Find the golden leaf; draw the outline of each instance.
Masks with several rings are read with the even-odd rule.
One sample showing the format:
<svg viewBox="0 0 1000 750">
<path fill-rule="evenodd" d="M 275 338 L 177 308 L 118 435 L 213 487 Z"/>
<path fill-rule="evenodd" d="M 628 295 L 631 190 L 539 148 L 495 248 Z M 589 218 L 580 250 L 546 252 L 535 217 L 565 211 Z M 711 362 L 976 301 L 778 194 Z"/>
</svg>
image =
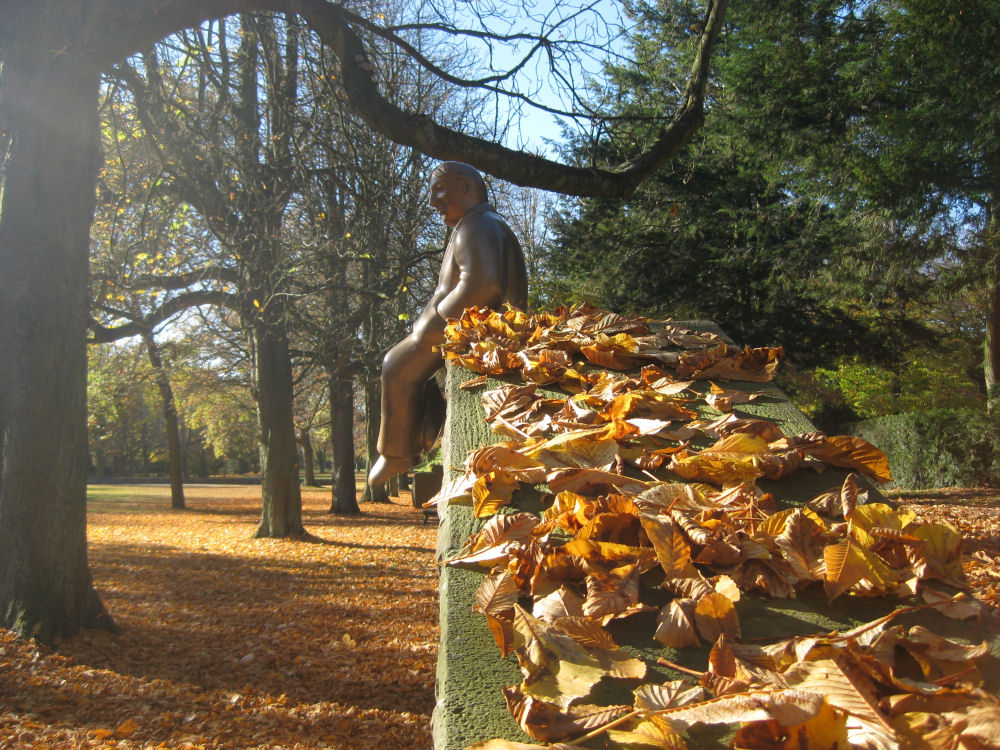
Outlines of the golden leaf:
<svg viewBox="0 0 1000 750">
<path fill-rule="evenodd" d="M 869 575 L 870 567 L 864 551 L 852 538 L 846 538 L 837 543 L 825 547 L 823 553 L 825 565 L 825 588 L 829 602 Z"/>
<path fill-rule="evenodd" d="M 669 420 L 674 419 L 684 420 L 691 419 L 697 416 L 695 412 L 685 406 L 685 400 L 668 396 L 653 390 L 638 390 L 625 392 L 617 396 L 602 414 L 607 420 L 620 419 L 645 418 Z"/>
<path fill-rule="evenodd" d="M 619 452 L 619 447 L 617 441 L 609 437 L 605 428 L 601 427 L 566 432 L 524 450 L 525 455 L 537 464 L 551 469 L 569 467 L 607 470 L 611 468 Z"/>
<path fill-rule="evenodd" d="M 688 746 L 681 735 L 674 730 L 668 722 L 655 715 L 643 717 L 636 717 L 621 725 L 607 732 L 608 739 L 617 746 L 633 748 L 654 748 L 658 750 L 685 750 Z"/>
<path fill-rule="evenodd" d="M 872 680 L 856 666 L 843 658 L 837 657 L 796 663 L 784 673 L 789 686 L 795 689 L 809 691 L 823 696 L 832 705 L 862 720 L 887 727 L 887 722 L 878 709 L 878 696 L 876 687 Z"/>
<path fill-rule="evenodd" d="M 681 530 L 671 518 L 662 516 L 651 516 L 647 514 L 641 514 L 640 519 L 642 526 L 654 548 L 658 560 L 667 578 L 687 576 L 691 561 L 691 547 Z"/>
<path fill-rule="evenodd" d="M 790 726 L 781 726 L 777 721 L 753 722 L 740 727 L 731 745 L 735 748 L 767 748 L 771 750 L 850 750 L 845 715 L 836 711 L 829 703 L 823 702 L 816 715 L 803 723 Z"/>
<path fill-rule="evenodd" d="M 845 435 L 828 437 L 821 445 L 805 449 L 809 454 L 828 464 L 853 469 L 874 478 L 877 482 L 886 482 L 891 480 L 891 476 L 888 461 L 884 453 L 876 447 L 859 437 Z"/>
<path fill-rule="evenodd" d="M 661 609 L 657 622 L 657 627 L 653 638 L 670 648 L 699 647 L 700 641 L 695 626 L 694 617 L 695 599 L 675 598 Z"/>
<path fill-rule="evenodd" d="M 783 690 L 779 691 L 761 690 L 725 695 L 703 702 L 656 712 L 674 725 L 689 726 L 700 724 L 726 724 L 773 720 L 786 727 L 802 724 L 818 714 L 824 701 L 823 696 L 816 693 L 799 690 Z"/>
<path fill-rule="evenodd" d="M 471 453 L 466 462 L 468 469 L 478 477 L 491 471 L 502 470 L 519 481 L 528 484 L 534 484 L 545 482 L 545 468 L 542 463 L 530 457 L 524 452 L 519 451 L 507 445 L 497 444 L 481 448 Z"/>
<path fill-rule="evenodd" d="M 508 709 L 521 728 L 532 738 L 548 742 L 557 741 L 581 734 L 608 723 L 630 710 L 628 706 L 616 706 L 606 707 L 585 705 L 562 707 L 525 694 L 519 687 L 504 687 L 503 692 Z"/>
<path fill-rule="evenodd" d="M 967 584 L 962 566 L 962 537 L 954 528 L 946 524 L 924 524 L 908 530 L 911 535 L 925 543 L 920 547 L 907 547 L 907 555 L 913 565 L 914 573 L 921 579 L 937 579 L 964 588 Z"/>
<path fill-rule="evenodd" d="M 742 638 L 738 616 L 732 601 L 722 594 L 715 591 L 698 600 L 695 607 L 695 622 L 701 636 L 710 643 L 714 643 L 720 635 L 724 634 L 731 638 L 738 640 Z"/>
<path fill-rule="evenodd" d="M 763 474 L 753 463 L 751 455 L 736 454 L 731 458 L 709 453 L 690 454 L 686 451 L 681 451 L 673 456 L 668 469 L 685 480 L 705 482 L 719 486 L 729 483 L 749 481 Z"/>
<path fill-rule="evenodd" d="M 520 487 L 520 482 L 511 474 L 503 470 L 496 470 L 482 476 L 477 479 L 472 491 L 474 502 L 474 513 L 477 518 L 481 518 L 492 515 L 500 508 L 510 503 L 514 491 Z"/>
</svg>

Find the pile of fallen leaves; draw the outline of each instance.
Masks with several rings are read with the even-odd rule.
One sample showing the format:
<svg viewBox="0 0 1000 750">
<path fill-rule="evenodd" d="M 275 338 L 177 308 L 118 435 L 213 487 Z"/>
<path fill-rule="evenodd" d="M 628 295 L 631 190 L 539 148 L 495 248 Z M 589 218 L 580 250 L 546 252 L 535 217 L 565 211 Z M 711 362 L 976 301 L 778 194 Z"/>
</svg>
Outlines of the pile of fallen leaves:
<svg viewBox="0 0 1000 750">
<path fill-rule="evenodd" d="M 692 389 L 695 380 L 730 378 L 761 382 L 771 379 L 780 349 L 740 350 L 709 334 L 696 334 L 667 323 L 653 334 L 646 320 L 589 308 L 562 309 L 548 315 L 470 309 L 446 330 L 445 356 L 485 376 L 518 373 L 526 381 L 482 393 L 487 422 L 507 441 L 471 452 L 464 473 L 443 489 L 438 502 L 468 502 L 486 523 L 448 564 L 480 566 L 490 571 L 476 594 L 475 609 L 485 616 L 501 653 L 517 655 L 524 682 L 505 691 L 508 706 L 522 728 L 534 738 L 568 748 L 596 737 L 620 747 L 684 748 L 682 733 L 695 724 L 736 725 L 735 747 L 897 747 L 900 742 L 929 747 L 987 747 L 1000 735 L 1000 713 L 995 696 L 985 692 L 975 663 L 988 648 L 951 643 L 918 626 L 907 630 L 887 617 L 847 633 L 784 640 L 766 647 L 742 643 L 736 604 L 744 591 L 789 598 L 809 586 L 822 586 L 831 601 L 842 595 L 925 598 L 899 612 L 931 607 L 957 618 L 982 617 L 981 604 L 930 582 L 963 588 L 962 538 L 951 525 L 919 522 L 914 513 L 885 504 L 857 473 L 802 507 L 782 508 L 755 483 L 829 465 L 849 468 L 879 483 L 891 477 L 882 452 L 856 436 L 788 435 L 766 420 L 736 417 L 731 407 L 756 395 L 711 384 L 707 393 Z M 654 588 L 668 592 L 651 637 L 672 649 L 711 644 L 708 667 L 696 683 L 645 684 L 636 689 L 633 706 L 579 705 L 601 678 L 643 680 L 648 667 L 618 647 L 605 625 L 654 608 L 643 594 Z M 514 492 L 531 487 L 544 494 L 541 516 L 514 508 Z M 724 415 L 699 420 L 696 399 Z M 539 391 L 539 385 L 558 385 L 571 394 L 563 398 Z M 522 744 L 495 740 L 474 747 L 519 748 Z M 638 368 L 637 375 L 607 373 Z"/>
<path fill-rule="evenodd" d="M 362 504 L 363 516 L 347 518 L 328 515 L 329 491 L 304 491 L 304 523 L 314 536 L 306 541 L 251 539 L 260 513 L 259 487 L 199 486 L 186 488 L 188 511 L 170 512 L 169 487 L 96 487 L 89 506 L 89 556 L 96 587 L 122 632 L 87 631 L 58 643 L 54 652 L 0 630 L 0 748 L 232 748 L 430 748 L 429 727 L 437 646 L 437 578 L 434 562 L 435 531 L 408 505 Z"/>
</svg>

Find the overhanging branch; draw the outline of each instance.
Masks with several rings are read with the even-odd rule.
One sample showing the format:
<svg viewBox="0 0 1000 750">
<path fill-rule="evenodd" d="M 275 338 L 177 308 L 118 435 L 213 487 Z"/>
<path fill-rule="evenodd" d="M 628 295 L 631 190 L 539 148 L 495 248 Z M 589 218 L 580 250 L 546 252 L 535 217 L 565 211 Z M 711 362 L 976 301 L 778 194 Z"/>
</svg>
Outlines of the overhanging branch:
<svg viewBox="0 0 1000 750">
<path fill-rule="evenodd" d="M 523 186 L 535 187 L 572 195 L 600 197 L 627 197 L 642 182 L 677 153 L 703 122 L 703 103 L 707 85 L 711 53 L 721 28 L 727 0 L 707 0 L 706 18 L 682 105 L 671 116 L 655 141 L 646 151 L 619 169 L 575 167 L 509 148 L 441 126 L 429 117 L 404 111 L 386 99 L 379 90 L 367 52 L 361 39 L 324 0 L 288 0 L 289 7 L 301 15 L 340 59 L 343 86 L 351 106 L 368 125 L 398 143 L 416 148 L 435 159 L 465 161 L 495 176 Z"/>
<path fill-rule="evenodd" d="M 344 17 L 340 5 L 323 0 L 175 0 L 169 3 L 138 0 L 133 3 L 107 3 L 100 7 L 115 9 L 115 13 L 94 13 L 85 53 L 105 66 L 174 31 L 196 25 L 203 20 L 240 11 L 285 11 L 300 14 L 341 61 L 342 82 L 351 107 L 370 127 L 402 145 L 411 146 L 436 159 L 465 161 L 499 178 L 518 184 L 572 195 L 625 198 L 640 184 L 676 154 L 703 123 L 703 104 L 708 77 L 711 54 L 721 28 L 727 0 L 706 0 L 706 17 L 682 104 L 674 113 L 664 115 L 665 126 L 650 147 L 632 161 L 615 169 L 576 167 L 517 150 L 444 127 L 427 116 L 402 110 L 384 97 L 380 91 L 364 43 Z"/>
</svg>

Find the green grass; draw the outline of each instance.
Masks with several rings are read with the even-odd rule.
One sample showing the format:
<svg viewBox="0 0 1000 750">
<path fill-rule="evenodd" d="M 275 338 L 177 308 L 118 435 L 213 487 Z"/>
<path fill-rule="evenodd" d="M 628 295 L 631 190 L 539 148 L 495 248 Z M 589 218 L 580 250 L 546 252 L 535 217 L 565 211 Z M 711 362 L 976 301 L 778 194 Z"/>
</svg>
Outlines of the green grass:
<svg viewBox="0 0 1000 750">
<path fill-rule="evenodd" d="M 133 485 L 125 484 L 89 484 L 87 488 L 87 502 L 88 512 L 114 511 L 119 512 L 147 512 L 156 508 L 170 509 L 170 486 Z"/>
</svg>

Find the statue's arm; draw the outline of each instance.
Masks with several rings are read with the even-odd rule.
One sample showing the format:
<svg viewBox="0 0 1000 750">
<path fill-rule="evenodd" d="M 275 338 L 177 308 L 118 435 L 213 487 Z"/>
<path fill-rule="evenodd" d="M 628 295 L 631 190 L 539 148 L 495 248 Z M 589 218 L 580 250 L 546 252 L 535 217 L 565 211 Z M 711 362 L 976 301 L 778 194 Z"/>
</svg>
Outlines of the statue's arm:
<svg viewBox="0 0 1000 750">
<path fill-rule="evenodd" d="M 460 229 L 461 234 L 454 239 L 454 262 L 457 266 L 458 280 L 454 288 L 436 304 L 436 311 L 443 318 L 458 318 L 466 307 L 493 306 L 502 298 L 504 272 L 502 240 L 499 234 L 490 227 L 476 225 Z"/>
</svg>

